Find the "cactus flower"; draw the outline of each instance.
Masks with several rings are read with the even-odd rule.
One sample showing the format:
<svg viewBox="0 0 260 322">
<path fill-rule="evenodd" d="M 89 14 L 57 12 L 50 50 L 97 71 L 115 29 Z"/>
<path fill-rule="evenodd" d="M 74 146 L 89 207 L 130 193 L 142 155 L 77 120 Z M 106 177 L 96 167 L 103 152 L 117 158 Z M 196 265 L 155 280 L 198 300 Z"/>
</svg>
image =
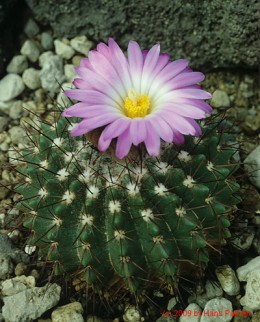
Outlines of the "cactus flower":
<svg viewBox="0 0 260 322">
<path fill-rule="evenodd" d="M 71 136 L 79 136 L 87 133 L 97 128 L 103 129 L 99 138 L 98 147 L 101 152 L 106 151 L 113 139 L 117 139 L 116 146 L 116 156 L 123 159 L 129 152 L 132 145 L 144 144 L 149 155 L 156 156 L 160 153 L 161 140 L 170 143 L 182 144 L 184 140 L 183 135 L 199 136 L 202 132 L 196 120 L 205 118 L 213 109 L 203 100 L 212 98 L 210 94 L 202 89 L 198 84 L 205 78 L 201 72 L 193 72 L 188 66 L 188 61 L 183 59 L 172 61 L 167 53 L 160 53 L 160 45 L 156 44 L 148 51 L 142 51 L 136 41 L 130 41 L 126 57 L 118 45 L 113 39 L 109 39 L 108 45 L 100 43 L 95 50 L 90 51 L 87 58 L 82 59 L 79 67 L 76 67 L 76 72 L 79 77 L 74 80 L 75 89 L 64 91 L 67 96 L 79 102 L 63 111 L 63 117 L 79 117 L 83 119 L 70 132 Z"/>
</svg>

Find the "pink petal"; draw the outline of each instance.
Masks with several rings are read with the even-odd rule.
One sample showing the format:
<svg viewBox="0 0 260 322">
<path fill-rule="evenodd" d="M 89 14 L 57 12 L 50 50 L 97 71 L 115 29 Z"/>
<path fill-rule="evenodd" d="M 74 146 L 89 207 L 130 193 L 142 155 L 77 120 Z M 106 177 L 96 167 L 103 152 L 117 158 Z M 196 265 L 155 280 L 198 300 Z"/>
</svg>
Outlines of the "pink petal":
<svg viewBox="0 0 260 322">
<path fill-rule="evenodd" d="M 173 78 L 184 70 L 188 65 L 188 61 L 183 59 L 179 59 L 168 64 L 166 66 L 158 75 L 158 79 L 160 83 L 164 83 Z"/>
<path fill-rule="evenodd" d="M 129 128 L 128 128 L 118 137 L 117 141 L 116 150 L 116 156 L 120 159 L 124 158 L 129 153 L 132 143 L 132 141 L 129 132 Z"/>
<path fill-rule="evenodd" d="M 102 134 L 103 134 L 103 138 L 105 141 L 113 138 L 117 137 L 123 133 L 130 125 L 131 120 L 130 119 L 125 117 L 121 117 L 121 118 L 116 120 L 105 128 Z"/>
<path fill-rule="evenodd" d="M 98 143 L 98 147 L 99 151 L 104 152 L 106 151 L 111 143 L 112 139 L 108 140 L 105 141 L 103 138 L 103 132 L 102 132 L 99 139 Z"/>
<path fill-rule="evenodd" d="M 212 109 L 210 105 L 205 102 L 201 100 L 193 99 L 183 98 L 179 97 L 181 98 L 176 98 L 176 100 L 175 100 L 177 104 L 183 104 L 181 103 L 187 104 L 193 106 L 195 106 L 199 108 L 205 112 L 207 113 L 211 113 L 212 111 Z"/>
<path fill-rule="evenodd" d="M 160 117 L 164 119 L 172 128 L 183 134 L 189 134 L 194 135 L 196 134 L 196 130 L 185 118 L 178 115 L 177 114 L 166 111 L 164 111 L 160 113 Z"/>
<path fill-rule="evenodd" d="M 148 154 L 152 156 L 157 156 L 160 152 L 160 138 L 159 136 L 149 124 L 146 124 L 147 132 L 147 136 L 144 142 L 147 150 Z"/>
<path fill-rule="evenodd" d="M 182 98 L 201 99 L 209 99 L 213 96 L 211 94 L 205 91 L 200 89 L 190 88 L 186 88 L 184 89 L 178 89 L 171 91 L 164 95 L 164 100 L 167 101 L 174 101 L 176 97 L 177 98 Z"/>
<path fill-rule="evenodd" d="M 178 75 L 173 79 L 171 80 L 171 84 L 169 85 L 171 89 L 171 90 L 181 88 L 187 86 L 193 85 L 200 82 L 204 80 L 205 77 L 204 74 L 203 74 L 199 72 L 191 72 L 187 73 L 182 73 Z"/>
<path fill-rule="evenodd" d="M 130 125 L 130 136 L 134 145 L 138 145 L 139 144 L 145 140 L 147 135 L 146 124 L 144 120 L 145 119 L 139 118 L 133 118 Z"/>
<path fill-rule="evenodd" d="M 133 41 L 130 41 L 128 47 L 128 54 L 129 68 L 133 85 L 136 91 L 139 92 L 140 90 L 143 65 L 143 55 L 141 50 L 137 42 Z"/>
<path fill-rule="evenodd" d="M 108 104 L 113 106 L 115 103 L 115 101 L 114 101 L 106 95 L 105 94 L 95 90 L 87 90 L 77 89 L 74 89 L 70 90 L 65 90 L 64 93 L 67 96 L 73 99 L 74 99 L 90 104 L 98 104 L 96 105 L 103 104 Z"/>
<path fill-rule="evenodd" d="M 146 124 L 149 124 L 150 128 L 154 130 L 158 135 L 160 137 L 165 141 L 170 143 L 173 139 L 173 134 L 171 128 L 168 124 L 169 123 L 165 122 L 162 118 L 161 119 L 158 113 L 155 117 L 155 115 L 151 117 L 146 119 Z"/>
<path fill-rule="evenodd" d="M 173 133 L 173 140 L 176 144 L 180 145 L 184 144 L 185 140 L 183 135 L 175 129 L 172 129 Z"/>
<path fill-rule="evenodd" d="M 162 108 L 165 110 L 176 113 L 179 115 L 196 119 L 206 118 L 205 111 L 195 106 L 190 105 L 183 103 L 171 103 Z"/>
</svg>

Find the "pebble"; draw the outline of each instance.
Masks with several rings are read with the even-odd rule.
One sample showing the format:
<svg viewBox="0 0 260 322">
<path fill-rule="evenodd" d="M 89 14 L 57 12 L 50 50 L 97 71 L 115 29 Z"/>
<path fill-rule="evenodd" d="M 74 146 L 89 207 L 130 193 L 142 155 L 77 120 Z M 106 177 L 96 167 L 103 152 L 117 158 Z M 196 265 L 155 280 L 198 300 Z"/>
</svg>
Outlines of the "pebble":
<svg viewBox="0 0 260 322">
<path fill-rule="evenodd" d="M 211 105 L 216 108 L 223 107 L 228 108 L 226 107 L 230 107 L 230 99 L 226 92 L 221 90 L 215 90 L 212 96 L 212 100 L 210 102 Z"/>
<path fill-rule="evenodd" d="M 1 252 L 9 256 L 13 261 L 16 264 L 20 262 L 27 263 L 29 262 L 29 257 L 21 250 L 13 246 L 8 236 L 1 233 L 0 234 L 0 248 Z"/>
<path fill-rule="evenodd" d="M 29 288 L 31 288 L 35 287 L 35 281 L 34 277 L 30 276 L 21 275 L 10 279 L 8 279 L 2 282 L 1 286 L 2 290 L 2 295 L 5 296 L 10 296 L 16 294 L 25 290 Z"/>
<path fill-rule="evenodd" d="M 235 273 L 233 269 L 228 265 L 224 265 L 224 266 L 218 266 L 215 272 L 218 279 L 223 289 L 228 295 L 233 296 L 239 294 L 240 289 L 240 285 Z"/>
<path fill-rule="evenodd" d="M 4 297 L 3 299 L 4 305 L 2 309 L 3 316 L 7 321 L 18 322 L 26 322 L 37 319 L 39 317 L 45 312 L 57 304 L 60 298 L 61 287 L 56 284 L 48 284 L 43 287 L 35 287 L 25 290 L 14 295 Z"/>
<path fill-rule="evenodd" d="M 46 50 L 51 50 L 53 47 L 53 38 L 51 34 L 47 32 L 43 32 L 41 35 L 41 43 L 42 47 Z"/>
<path fill-rule="evenodd" d="M 27 38 L 32 38 L 38 34 L 40 30 L 38 25 L 37 24 L 34 20 L 30 18 L 27 22 L 24 28 L 24 33 L 29 37 Z"/>
<path fill-rule="evenodd" d="M 123 321 L 126 322 L 140 322 L 144 321 L 144 320 L 143 316 L 142 318 L 139 311 L 136 306 L 130 305 L 126 307 L 123 317 Z"/>
<path fill-rule="evenodd" d="M 80 64 L 81 59 L 85 57 L 82 56 L 76 55 L 72 58 L 72 64 L 75 66 L 79 66 Z"/>
<path fill-rule="evenodd" d="M 249 178 L 253 185 L 255 185 L 259 190 L 260 188 L 260 145 L 252 151 L 247 157 L 244 161 L 244 167 L 249 177 Z"/>
<path fill-rule="evenodd" d="M 216 299 L 212 299 L 206 303 L 204 310 L 203 310 L 200 322 L 227 322 L 231 320 L 232 319 L 232 315 L 228 314 L 226 314 L 226 310 L 232 313 L 232 303 L 228 300 L 224 298 L 214 298 Z M 216 316 L 212 316 L 210 315 L 215 315 Z"/>
<path fill-rule="evenodd" d="M 83 36 L 78 36 L 72 39 L 71 39 L 70 43 L 71 47 L 77 51 L 78 52 L 86 56 L 87 56 L 89 51 L 93 45 L 93 43 L 92 42 L 88 40 L 86 36 L 82 35 Z"/>
<path fill-rule="evenodd" d="M 259 270 L 260 268 L 260 256 L 258 256 L 248 262 L 247 264 L 242 266 L 237 269 L 237 274 L 239 281 L 247 281 L 251 272 L 255 270 Z"/>
<path fill-rule="evenodd" d="M 245 296 L 240 299 L 240 304 L 252 310 L 260 310 L 260 269 L 259 269 L 252 271 L 248 276 L 248 278 L 246 286 L 246 291 Z"/>
<path fill-rule="evenodd" d="M 52 322 L 72 322 L 70 321 L 77 322 L 84 322 L 83 315 L 82 317 L 83 309 L 81 303 L 77 302 L 75 302 L 59 307 L 53 311 L 51 316 L 52 320 Z"/>
<path fill-rule="evenodd" d="M 6 130 L 7 127 L 9 122 L 9 118 L 6 116 L 0 116 L 0 133 Z"/>
<path fill-rule="evenodd" d="M 42 67 L 43 67 L 44 63 L 48 60 L 49 57 L 54 56 L 56 55 L 51 51 L 45 51 L 47 52 L 43 52 L 39 57 L 39 66 Z"/>
<path fill-rule="evenodd" d="M 260 311 L 257 311 L 256 313 L 255 311 L 252 317 L 252 321 L 250 322 L 259 322 L 260 320 Z"/>
<path fill-rule="evenodd" d="M 13 271 L 13 265 L 10 258 L 7 254 L 0 252 L 0 280 L 3 280 L 7 278 Z"/>
<path fill-rule="evenodd" d="M 60 91 L 57 97 L 57 105 L 64 108 L 70 106 L 71 104 L 71 100 L 64 94 L 64 90 L 70 89 L 74 87 L 73 86 L 71 83 L 62 83 Z"/>
<path fill-rule="evenodd" d="M 8 73 L 21 74 L 27 67 L 28 69 L 28 62 L 26 56 L 22 55 L 16 55 L 18 56 L 14 56 L 8 65 L 6 70 L 7 70 Z"/>
<path fill-rule="evenodd" d="M 76 76 L 75 68 L 73 64 L 65 64 L 64 68 L 64 72 L 66 79 L 67 82 L 71 83 L 77 75 Z"/>
<path fill-rule="evenodd" d="M 60 85 L 58 85 L 63 83 L 65 79 L 65 77 L 63 73 L 63 63 L 62 59 L 58 56 L 54 55 L 56 56 L 51 56 L 44 62 L 43 67 L 40 73 L 42 88 L 52 93 L 58 93 L 60 89 Z"/>
<path fill-rule="evenodd" d="M 19 143 L 23 143 L 25 144 L 30 141 L 29 140 L 24 129 L 22 127 L 18 126 L 12 126 L 14 127 L 10 128 L 9 132 L 12 143 L 18 145 Z"/>
<path fill-rule="evenodd" d="M 210 299 L 217 297 L 222 297 L 223 293 L 223 291 L 219 284 L 216 282 L 212 282 L 214 281 L 207 280 L 206 283 L 205 287 L 206 293 L 207 298 Z"/>
<path fill-rule="evenodd" d="M 248 227 L 244 229 L 243 228 L 242 232 L 238 232 L 237 237 L 233 238 L 231 242 L 234 247 L 238 250 L 243 252 L 249 249 L 251 246 L 254 239 L 255 233 L 255 231 L 253 227 Z"/>
<path fill-rule="evenodd" d="M 22 47 L 20 52 L 28 58 L 31 62 L 35 62 L 37 61 L 40 54 L 40 51 L 36 44 L 33 40 L 26 40 Z"/>
<path fill-rule="evenodd" d="M 0 101 L 4 102 L 9 101 L 18 96 L 22 93 L 25 88 L 22 78 L 17 74 L 10 73 L 0 80 Z"/>
<path fill-rule="evenodd" d="M 185 315 L 180 316 L 179 321 L 180 322 L 198 322 L 200 321 L 200 317 L 202 312 L 201 308 L 195 303 L 191 303 L 184 309 Z M 190 312 L 191 314 L 188 313 Z"/>
<path fill-rule="evenodd" d="M 58 56 L 62 58 L 67 60 L 71 59 L 75 52 L 70 46 L 61 41 L 57 39 L 55 40 L 54 41 L 55 51 Z"/>
<path fill-rule="evenodd" d="M 17 100 L 13 101 L 11 105 L 9 110 L 9 114 L 10 118 L 11 118 L 15 120 L 21 118 L 23 111 L 23 101 L 21 100 Z"/>
<path fill-rule="evenodd" d="M 177 301 L 176 297 L 172 297 L 169 301 L 167 306 L 167 310 L 169 311 L 173 309 L 177 303 Z"/>
<path fill-rule="evenodd" d="M 40 87 L 41 86 L 41 82 L 39 74 L 40 71 L 35 69 L 36 68 L 28 68 L 23 72 L 22 77 L 24 84 L 30 89 L 34 90 Z"/>
<path fill-rule="evenodd" d="M 18 263 L 15 268 L 15 275 L 18 276 L 24 275 L 24 274 L 27 270 L 28 269 L 27 265 L 21 262 L 22 263 Z"/>
<path fill-rule="evenodd" d="M 88 315 L 86 321 L 87 322 L 103 322 L 103 319 L 100 318 L 92 315 Z"/>
</svg>

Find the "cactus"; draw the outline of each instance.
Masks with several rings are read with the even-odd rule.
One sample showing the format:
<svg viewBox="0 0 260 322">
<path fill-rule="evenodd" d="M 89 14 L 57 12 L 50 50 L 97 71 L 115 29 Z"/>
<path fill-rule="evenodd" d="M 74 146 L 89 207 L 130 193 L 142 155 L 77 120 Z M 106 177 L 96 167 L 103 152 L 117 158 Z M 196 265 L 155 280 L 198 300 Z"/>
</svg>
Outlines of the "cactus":
<svg viewBox="0 0 260 322">
<path fill-rule="evenodd" d="M 179 146 L 164 143 L 160 156 L 155 158 L 145 154 L 140 147 L 134 156 L 119 160 L 109 153 L 101 154 L 86 137 L 70 137 L 68 130 L 74 120 L 58 117 L 52 123 L 42 122 L 30 129 L 29 136 L 33 145 L 21 152 L 21 163 L 18 170 L 25 179 L 14 189 L 23 196 L 17 205 L 24 213 L 23 225 L 31 231 L 27 244 L 37 246 L 40 256 L 54 263 L 56 275 L 65 273 L 69 276 L 78 276 L 91 288 L 104 290 L 115 277 L 119 278 L 130 291 L 137 294 L 145 287 L 151 285 L 156 281 L 162 285 L 171 286 L 184 271 L 186 265 L 204 269 L 209 261 L 209 249 L 219 249 L 225 238 L 229 237 L 230 214 L 233 208 L 240 200 L 236 193 L 239 188 L 233 175 L 238 167 L 230 161 L 236 151 L 228 141 L 228 136 L 220 120 L 212 116 L 201 122 L 202 135 L 197 138 L 186 136 L 184 145 Z"/>
</svg>

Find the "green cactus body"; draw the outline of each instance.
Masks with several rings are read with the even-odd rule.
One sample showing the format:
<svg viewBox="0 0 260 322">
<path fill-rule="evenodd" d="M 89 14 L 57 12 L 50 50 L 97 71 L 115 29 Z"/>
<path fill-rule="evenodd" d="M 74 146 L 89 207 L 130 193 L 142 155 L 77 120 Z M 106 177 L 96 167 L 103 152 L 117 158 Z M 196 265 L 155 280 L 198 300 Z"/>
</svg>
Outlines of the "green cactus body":
<svg viewBox="0 0 260 322">
<path fill-rule="evenodd" d="M 138 160 L 116 160 L 109 156 L 100 154 L 88 140 L 70 137 L 67 130 L 69 125 L 66 119 L 61 118 L 53 124 L 41 124 L 40 129 L 31 134 L 33 147 L 22 152 L 24 164 L 18 169 L 26 179 L 15 188 L 23 197 L 18 206 L 24 213 L 24 226 L 32 231 L 28 244 L 38 246 L 39 255 L 56 264 L 56 273 L 66 273 L 79 276 L 91 287 L 105 288 L 115 276 L 119 276 L 131 292 L 137 293 L 149 284 L 149 276 L 153 276 L 163 285 L 172 284 L 182 272 L 182 267 L 186 264 L 204 268 L 209 260 L 208 250 L 210 246 L 218 248 L 225 238 L 229 237 L 229 215 L 232 207 L 241 200 L 235 193 L 239 187 L 232 176 L 237 167 L 229 161 L 235 150 L 227 144 L 227 134 L 218 126 L 219 122 L 209 118 L 203 128 L 203 135 L 199 138 L 187 137 L 184 145 L 177 147 L 173 145 L 164 146 L 160 158 L 143 157 Z"/>
</svg>

